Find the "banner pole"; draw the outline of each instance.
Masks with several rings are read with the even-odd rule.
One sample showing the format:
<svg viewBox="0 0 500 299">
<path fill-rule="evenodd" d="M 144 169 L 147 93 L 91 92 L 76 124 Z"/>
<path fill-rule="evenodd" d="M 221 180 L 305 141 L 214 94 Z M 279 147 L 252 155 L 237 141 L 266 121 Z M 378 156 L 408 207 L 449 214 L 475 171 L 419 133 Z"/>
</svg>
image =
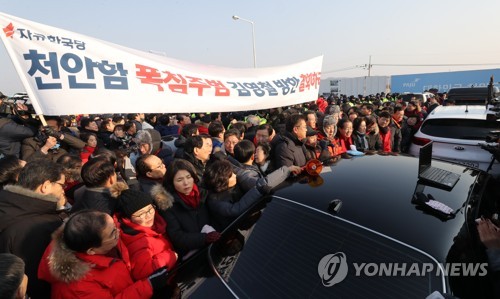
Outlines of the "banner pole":
<svg viewBox="0 0 500 299">
<path fill-rule="evenodd" d="M 40 114 L 38 115 L 43 126 L 46 127 L 47 125 L 46 121 L 43 114 Z"/>
</svg>

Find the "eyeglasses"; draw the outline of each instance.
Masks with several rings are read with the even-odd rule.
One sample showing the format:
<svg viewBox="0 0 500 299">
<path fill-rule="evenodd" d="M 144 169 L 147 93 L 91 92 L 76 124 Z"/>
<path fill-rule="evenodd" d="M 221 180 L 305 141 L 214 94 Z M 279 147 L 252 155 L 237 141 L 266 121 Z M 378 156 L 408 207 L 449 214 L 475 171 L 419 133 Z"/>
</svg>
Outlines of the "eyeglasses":
<svg viewBox="0 0 500 299">
<path fill-rule="evenodd" d="M 133 218 L 139 218 L 143 220 L 146 220 L 146 217 L 149 216 L 153 215 L 154 213 L 154 207 L 151 205 L 149 209 L 142 213 L 138 215 L 132 215 Z"/>
<path fill-rule="evenodd" d="M 295 127 L 303 129 L 307 129 L 307 126 L 295 126 Z"/>
</svg>

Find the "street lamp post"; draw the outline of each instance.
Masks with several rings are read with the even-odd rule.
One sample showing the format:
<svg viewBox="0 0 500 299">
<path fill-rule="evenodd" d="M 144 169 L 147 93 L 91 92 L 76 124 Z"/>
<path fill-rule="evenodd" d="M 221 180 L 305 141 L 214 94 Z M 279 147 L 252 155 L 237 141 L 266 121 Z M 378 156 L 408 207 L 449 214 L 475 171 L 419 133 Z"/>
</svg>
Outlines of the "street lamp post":
<svg viewBox="0 0 500 299">
<path fill-rule="evenodd" d="M 235 15 L 232 16 L 233 20 L 241 20 L 250 23 L 252 26 L 252 32 L 253 50 L 253 60 L 254 68 L 256 68 L 256 52 L 255 39 L 255 35 L 254 22 L 240 17 Z"/>
</svg>

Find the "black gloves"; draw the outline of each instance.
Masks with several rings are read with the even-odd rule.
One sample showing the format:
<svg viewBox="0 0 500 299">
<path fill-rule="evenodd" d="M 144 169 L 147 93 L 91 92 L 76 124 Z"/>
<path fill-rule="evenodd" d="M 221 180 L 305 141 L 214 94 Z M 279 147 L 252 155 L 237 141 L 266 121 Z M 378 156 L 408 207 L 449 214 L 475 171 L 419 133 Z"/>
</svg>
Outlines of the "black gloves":
<svg viewBox="0 0 500 299">
<path fill-rule="evenodd" d="M 206 234 L 205 238 L 205 242 L 206 244 L 210 244 L 215 242 L 220 238 L 221 234 L 219 232 L 213 231 L 211 232 Z"/>
<path fill-rule="evenodd" d="M 151 284 L 154 291 L 161 289 L 167 285 L 167 280 L 168 272 L 166 267 L 163 267 L 158 269 L 149 276 L 148 278 Z"/>
</svg>

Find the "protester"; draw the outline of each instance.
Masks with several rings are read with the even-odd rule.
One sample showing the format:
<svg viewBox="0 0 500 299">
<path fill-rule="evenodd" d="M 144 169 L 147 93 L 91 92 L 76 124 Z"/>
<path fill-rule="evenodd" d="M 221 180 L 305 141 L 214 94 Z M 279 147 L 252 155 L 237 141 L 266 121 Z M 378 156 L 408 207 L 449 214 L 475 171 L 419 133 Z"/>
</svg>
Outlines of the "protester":
<svg viewBox="0 0 500 299">
<path fill-rule="evenodd" d="M 174 158 L 174 154 L 172 150 L 168 145 L 164 145 L 161 139 L 160 133 L 153 129 L 146 129 L 137 132 L 135 139 L 135 143 L 137 144 L 138 149 L 130 154 L 130 161 L 135 168 L 135 163 L 138 157 L 145 154 L 152 154 L 158 157 L 162 160 L 164 164 L 168 166 Z"/>
<path fill-rule="evenodd" d="M 14 185 L 5 186 L 4 190 L 0 191 L 0 253 L 12 253 L 23 259 L 26 265 L 26 274 L 29 278 L 28 295 L 32 298 L 49 298 L 50 292 L 49 285 L 37 279 L 37 268 L 43 253 L 50 241 L 50 236 L 62 223 L 66 214 L 61 210 L 65 204 L 64 189 L 65 177 L 61 166 L 49 160 L 37 160 L 28 163 L 20 172 L 18 182 Z"/>
<path fill-rule="evenodd" d="M 336 137 L 338 142 L 339 143 L 341 147 L 341 151 L 344 152 L 351 150 L 351 145 L 353 145 L 354 144 L 352 138 L 353 127 L 352 122 L 348 119 L 340 119 L 338 123 L 338 129 Z"/>
<path fill-rule="evenodd" d="M 193 136 L 187 139 L 184 150 L 185 150 L 184 156 L 186 160 L 190 162 L 194 167 L 200 181 L 205 170 L 206 165 L 210 158 L 212 151 L 212 139 L 207 135 L 200 135 L 198 136 Z"/>
<path fill-rule="evenodd" d="M 224 141 L 224 137 L 225 129 L 222 123 L 218 121 L 212 121 L 209 126 L 208 129 L 210 137 L 211 135 L 213 147 L 212 153 L 215 153 L 222 150 Z"/>
<path fill-rule="evenodd" d="M 139 182 L 140 191 L 145 192 L 143 193 L 151 194 L 152 189 L 157 185 L 161 185 L 163 181 L 164 177 L 166 173 L 166 166 L 161 159 L 155 156 L 150 154 L 140 156 L 136 162 L 136 168 L 137 178 Z"/>
<path fill-rule="evenodd" d="M 166 233 L 167 222 L 156 212 L 152 196 L 139 191 L 129 190 L 126 184 L 116 184 L 113 188 L 112 192 L 118 201 L 119 211 L 118 216 L 120 228 L 120 237 L 128 249 L 132 266 L 131 274 L 134 280 L 138 280 L 146 278 L 153 272 L 163 267 L 170 271 L 175 267 L 177 260 L 177 254 L 173 251 L 173 247 Z"/>
<path fill-rule="evenodd" d="M 382 148 L 383 152 L 391 153 L 389 152 L 397 153 L 401 151 L 401 138 L 402 140 L 401 130 L 393 123 L 392 118 L 389 112 L 384 111 L 379 114 L 378 122 L 380 133 L 380 139 L 382 144 Z"/>
<path fill-rule="evenodd" d="M 75 191 L 84 185 L 83 181 L 81 177 L 82 161 L 79 157 L 75 155 L 66 154 L 57 159 L 57 163 L 63 167 L 63 172 L 65 176 L 64 191 L 66 197 L 69 204 L 73 205 L 74 203 Z"/>
<path fill-rule="evenodd" d="M 2 253 L 0 256 L 0 298 L 13 299 L 24 299 L 26 296 L 27 287 L 28 283 L 28 278 L 25 272 L 25 264 L 22 259 L 12 254 L 6 253 Z"/>
<path fill-rule="evenodd" d="M 119 149 L 127 151 L 131 148 L 134 144 L 132 140 L 132 137 L 125 132 L 125 130 L 124 125 L 116 125 L 113 132 L 110 136 L 110 144 L 109 149 L 114 150 Z"/>
<path fill-rule="evenodd" d="M 145 125 L 147 126 L 143 128 L 144 121 L 145 115 L 144 117 L 144 113 L 129 113 L 131 114 L 127 114 L 127 121 L 132 124 L 134 124 L 135 130 L 138 131 L 144 129 L 154 129 L 148 124 Z M 134 135 L 135 133 L 134 134 L 130 134 L 130 135 Z M 127 128 L 126 131 L 128 131 Z"/>
<path fill-rule="evenodd" d="M 47 117 L 47 124 L 49 125 L 38 132 L 37 136 L 24 139 L 23 141 L 21 150 L 22 152 L 21 156 L 23 160 L 29 161 L 41 158 L 49 159 L 55 162 L 59 157 L 67 153 L 79 153 L 85 146 L 85 142 L 84 142 L 78 138 L 74 137 L 70 131 L 62 127 L 62 121 L 60 117 Z"/>
<path fill-rule="evenodd" d="M 92 154 L 93 154 L 97 147 L 97 138 L 96 134 L 92 133 L 85 132 L 80 134 L 80 139 L 85 142 L 86 145 L 85 145 L 80 154 L 80 156 L 82 163 L 83 164 L 88 163 L 87 162 Z"/>
<path fill-rule="evenodd" d="M 368 140 L 369 148 L 370 151 L 378 151 L 382 149 L 382 145 L 380 135 L 379 127 L 377 121 L 377 119 L 373 116 L 369 117 L 366 117 L 367 135 L 366 135 Z"/>
<path fill-rule="evenodd" d="M 193 250 L 198 250 L 206 245 L 217 241 L 220 237 L 220 233 L 216 231 L 211 225 L 209 213 L 206 203 L 208 192 L 204 189 L 198 187 L 199 179 L 197 174 L 192 164 L 187 161 L 181 159 L 177 159 L 168 167 L 163 186 L 171 195 L 159 191 L 154 194 L 155 200 L 162 196 L 173 197 L 173 203 L 171 208 L 164 209 L 160 209 L 159 213 L 163 216 L 167 223 L 167 230 L 176 251 L 181 256 L 185 258 L 187 253 Z"/>
<path fill-rule="evenodd" d="M 306 124 L 314 130 L 318 129 L 317 128 L 317 120 L 318 120 L 316 112 L 312 110 L 309 110 L 304 113 L 304 114 L 306 118 Z"/>
<path fill-rule="evenodd" d="M 114 131 L 115 125 L 112 120 L 106 119 L 101 122 L 101 123 L 99 127 L 99 130 L 97 134 L 98 140 L 100 140 L 103 142 L 103 146 L 107 148 L 109 148 L 111 143 L 110 137 L 113 133 Z"/>
<path fill-rule="evenodd" d="M 320 142 L 320 147 L 323 149 L 328 149 L 330 156 L 333 160 L 333 161 L 337 161 L 342 156 L 347 158 L 346 151 L 340 144 L 335 136 L 336 136 L 337 132 L 337 120 L 334 115 L 326 115 L 323 120 L 320 132 L 318 134 L 318 139 Z"/>
<path fill-rule="evenodd" d="M 159 291 L 167 285 L 167 277 L 168 271 L 164 268 L 160 268 L 146 278 L 134 281 L 130 267 L 131 262 L 127 248 L 119 237 L 120 233 L 112 217 L 105 213 L 88 210 L 73 214 L 53 235 L 53 240 L 47 248 L 39 267 L 39 278 L 51 283 L 52 293 L 52 298 L 147 298 L 151 298 L 155 292 Z"/>
<path fill-rule="evenodd" d="M 254 141 L 255 136 L 257 129 L 260 124 L 260 118 L 257 116 L 252 114 L 247 116 L 246 121 L 247 125 L 247 129 L 245 131 L 245 136 L 244 138 L 251 141 Z"/>
<path fill-rule="evenodd" d="M 81 188 L 75 192 L 75 203 L 73 206 L 72 211 L 78 211 L 86 209 L 93 209 L 104 212 L 110 215 L 114 215 L 116 208 L 116 200 L 111 197 L 109 188 L 118 181 L 114 166 L 106 159 L 102 157 L 89 160 L 83 167 L 81 175 L 86 188 Z"/>
<path fill-rule="evenodd" d="M 221 230 L 225 229 L 230 223 L 260 199 L 264 195 L 268 194 L 272 189 L 284 181 L 290 175 L 290 168 L 285 166 L 265 177 L 257 179 L 250 190 L 244 192 L 237 184 L 237 177 L 233 170 L 230 162 L 225 160 L 220 160 L 213 163 L 208 167 L 204 176 L 204 182 L 210 192 L 208 199 L 208 206 L 217 228 Z"/>
<path fill-rule="evenodd" d="M 25 139 L 34 136 L 37 131 L 35 128 L 25 125 L 16 122 L 5 114 L 0 113 L 0 154 L 9 155 L 13 155 L 19 158 L 20 156 L 21 142 Z M 2 105 L 7 105 L 0 102 L 0 110 Z"/>
<path fill-rule="evenodd" d="M 304 116 L 299 114 L 293 114 L 288 120 L 286 124 L 286 130 L 285 134 L 275 138 L 276 142 L 274 142 L 274 158 L 275 168 L 278 168 L 282 166 L 289 166 L 293 165 L 301 167 L 306 164 L 306 160 L 305 155 L 302 149 L 303 143 L 306 137 L 307 129 L 306 120 Z"/>
<path fill-rule="evenodd" d="M 158 117 L 158 123 L 155 127 L 155 129 L 159 132 L 162 137 L 165 136 L 178 135 L 180 127 L 175 123 L 175 118 L 172 120 L 170 116 L 166 114 L 163 114 Z"/>
<path fill-rule="evenodd" d="M 4 156 L 0 158 L 0 190 L 2 190 L 4 186 L 16 184 L 19 175 L 23 167 L 25 166 L 26 162 L 20 159 L 13 155 L 8 156 Z"/>
<path fill-rule="evenodd" d="M 189 116 L 185 114 L 177 114 L 176 118 L 177 122 L 178 127 L 179 125 L 178 133 L 176 134 L 181 134 L 182 131 L 185 125 L 191 124 L 191 120 Z"/>
<path fill-rule="evenodd" d="M 184 158 L 184 146 L 188 137 L 199 135 L 198 126 L 194 124 L 189 123 L 189 124 L 184 125 L 180 135 L 179 136 L 174 142 L 174 144 L 177 149 L 175 153 L 175 158 Z"/>
<path fill-rule="evenodd" d="M 268 143 L 261 142 L 257 144 L 255 151 L 255 157 L 254 162 L 257 167 L 262 174 L 267 174 L 273 171 L 274 169 L 271 162 L 271 147 L 269 143 Z"/>
<path fill-rule="evenodd" d="M 264 142 L 271 143 L 274 138 L 276 135 L 272 126 L 271 125 L 266 123 L 266 124 L 259 125 L 256 130 L 255 136 L 253 140 L 254 145 L 256 145 L 261 142 Z"/>
<path fill-rule="evenodd" d="M 369 151 L 369 141 L 367 135 L 367 128 L 366 121 L 365 117 L 359 117 L 353 120 L 353 128 L 352 139 L 356 148 L 356 150 L 363 152 L 365 152 Z"/>
<path fill-rule="evenodd" d="M 232 128 L 227 130 L 224 134 L 223 152 L 227 155 L 232 156 L 234 156 L 234 147 L 242 140 L 241 136 L 240 131 L 234 128 Z"/>
</svg>

